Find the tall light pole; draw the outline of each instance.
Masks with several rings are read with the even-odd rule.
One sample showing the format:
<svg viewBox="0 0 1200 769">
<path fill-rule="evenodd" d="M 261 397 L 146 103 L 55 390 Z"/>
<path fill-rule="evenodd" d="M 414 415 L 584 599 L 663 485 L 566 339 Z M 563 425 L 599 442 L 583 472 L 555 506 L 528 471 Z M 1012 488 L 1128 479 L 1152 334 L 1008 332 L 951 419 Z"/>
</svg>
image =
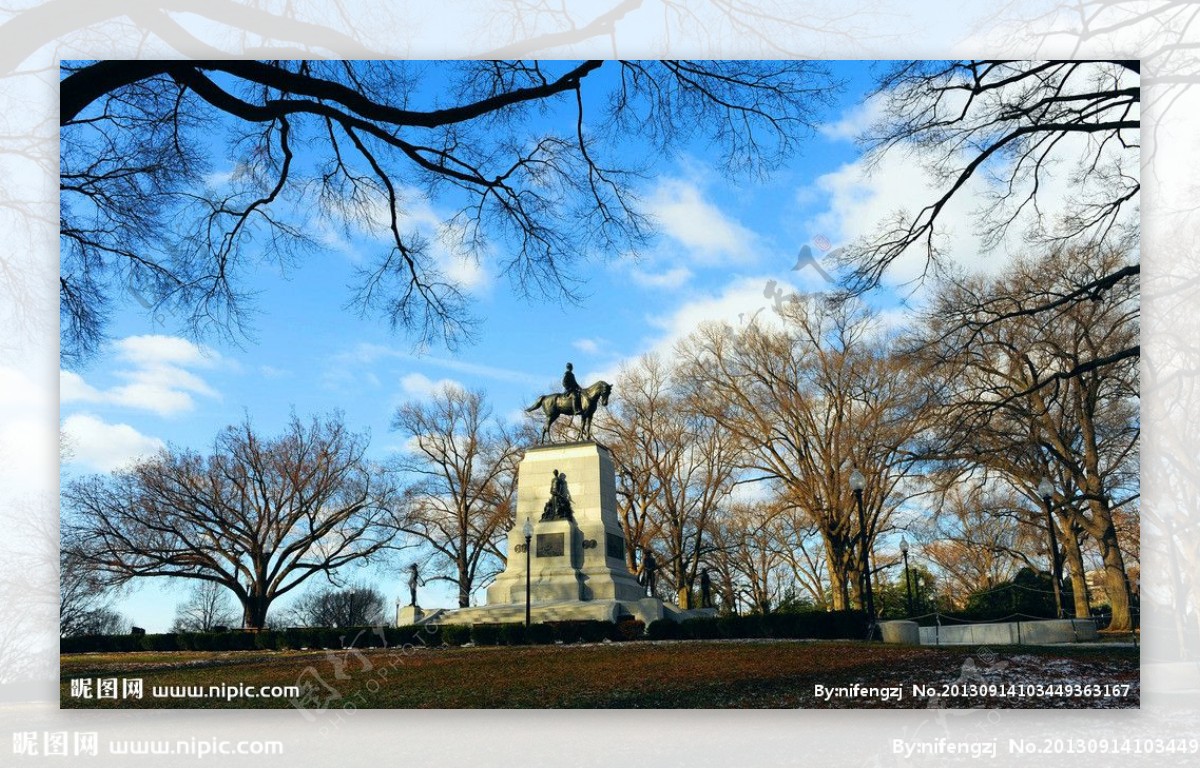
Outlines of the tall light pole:
<svg viewBox="0 0 1200 769">
<path fill-rule="evenodd" d="M 1061 581 L 1061 568 L 1055 528 L 1052 516 L 1052 496 L 1055 490 L 1052 482 L 1043 475 L 1037 487 L 1037 492 L 1044 504 L 1049 535 L 1052 570 L 1053 591 L 1055 600 L 1056 616 L 1061 619 L 1064 615 L 1063 610 L 1060 585 Z"/>
<path fill-rule="evenodd" d="M 902 536 L 899 546 L 903 557 L 906 588 L 907 610 L 910 618 L 913 614 L 912 594 L 908 558 L 909 546 L 906 539 Z"/>
<path fill-rule="evenodd" d="M 870 622 L 869 627 L 871 639 L 874 634 L 874 625 L 876 616 L 871 583 L 868 549 L 868 539 L 863 508 L 863 492 L 866 480 L 864 475 L 857 468 L 850 473 L 849 483 L 856 500 L 859 521 L 861 542 L 861 566 L 864 577 L 864 586 L 866 602 L 866 607 Z"/>
<path fill-rule="evenodd" d="M 527 629 L 530 625 L 531 613 L 531 556 L 530 545 L 533 533 L 533 527 L 528 516 L 523 527 L 523 532 L 525 543 L 526 567 L 526 587 L 525 626 Z"/>
</svg>

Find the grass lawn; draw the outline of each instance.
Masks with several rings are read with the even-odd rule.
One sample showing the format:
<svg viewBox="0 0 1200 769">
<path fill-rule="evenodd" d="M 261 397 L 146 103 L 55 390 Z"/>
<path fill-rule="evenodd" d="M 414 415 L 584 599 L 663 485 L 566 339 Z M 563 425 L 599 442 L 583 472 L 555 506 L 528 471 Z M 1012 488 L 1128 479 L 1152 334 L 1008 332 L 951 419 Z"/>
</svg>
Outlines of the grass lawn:
<svg viewBox="0 0 1200 769">
<path fill-rule="evenodd" d="M 304 708 L 314 712 L 327 708 L 856 708 L 864 707 L 1105 708 L 1139 707 L 1139 649 L 1128 647 L 904 647 L 848 642 L 747 641 L 662 641 L 560 646 L 459 648 L 400 648 L 353 651 L 157 652 L 61 655 L 61 705 L 65 708 Z M 825 699 L 817 687 L 863 687 L 901 687 L 900 699 L 878 692 L 841 692 Z M 246 698 L 237 686 L 300 686 L 300 692 Z M 204 696 L 154 696 L 154 687 L 204 687 Z M 123 696 L 124 688 L 141 679 L 143 697 Z M 95 696 L 115 679 L 117 698 Z M 217 696 L 206 689 L 225 686 Z M 914 684 L 932 688 L 914 692 Z"/>
</svg>

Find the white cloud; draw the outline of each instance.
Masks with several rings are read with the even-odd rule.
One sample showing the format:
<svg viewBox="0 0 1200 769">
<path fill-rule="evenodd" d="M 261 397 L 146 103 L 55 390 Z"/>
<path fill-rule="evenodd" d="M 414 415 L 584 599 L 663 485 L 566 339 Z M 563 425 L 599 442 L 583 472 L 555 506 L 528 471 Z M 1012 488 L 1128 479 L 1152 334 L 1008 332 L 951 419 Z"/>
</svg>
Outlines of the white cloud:
<svg viewBox="0 0 1200 769">
<path fill-rule="evenodd" d="M 125 383 L 105 389 L 99 389 L 74 372 L 60 371 L 60 399 L 63 404 L 74 403 L 104 404 L 149 411 L 166 417 L 195 408 L 194 396 L 217 398 L 218 393 L 201 378 L 187 369 L 211 367 L 221 359 L 217 354 L 182 338 L 158 335 L 146 335 L 123 338 L 115 344 L 115 358 L 128 365 L 113 374 Z"/>
<path fill-rule="evenodd" d="M 532 415 L 521 408 L 516 408 L 508 411 L 501 417 L 509 426 L 520 426 L 532 420 L 537 422 L 543 418 L 540 410 L 536 412 Z"/>
<path fill-rule="evenodd" d="M 428 398 L 448 387 L 466 389 L 460 382 L 452 379 L 445 378 L 434 381 L 422 373 L 411 373 L 401 378 L 400 383 L 405 394 L 411 397 L 420 398 Z"/>
<path fill-rule="evenodd" d="M 931 177 L 912 157 L 897 154 L 885 157 L 872 168 L 863 160 L 854 161 L 818 178 L 817 184 L 829 201 L 829 208 L 815 219 L 811 230 L 827 234 L 835 245 L 851 244 L 861 238 L 873 238 L 898 211 L 904 210 L 913 215 L 924 205 L 937 199 L 940 191 Z M 984 255 L 982 239 L 975 230 L 973 213 L 987 203 L 980 190 L 964 187 L 946 206 L 940 214 L 936 243 L 949 258 L 968 270 L 982 269 L 990 263 L 1004 261 L 1003 254 Z M 891 264 L 884 280 L 890 285 L 901 285 L 920 279 L 926 268 L 924 249 L 911 248 Z"/>
<path fill-rule="evenodd" d="M 821 134 L 830 139 L 846 141 L 856 141 L 867 133 L 868 129 L 882 117 L 886 99 L 881 95 L 875 95 L 846 110 L 837 121 L 822 124 L 818 129 Z"/>
<path fill-rule="evenodd" d="M 587 338 L 582 338 L 573 341 L 572 346 L 576 349 L 586 354 L 596 354 L 600 348 L 599 343 L 595 340 Z"/>
<path fill-rule="evenodd" d="M 650 272 L 634 267 L 630 272 L 630 276 L 634 283 L 643 287 L 661 289 L 678 289 L 688 282 L 692 276 L 692 272 L 685 267 L 679 266 L 660 272 Z"/>
<path fill-rule="evenodd" d="M 126 465 L 140 458 L 151 455 L 166 446 L 159 438 L 144 435 L 131 426 L 123 423 L 111 424 L 89 414 L 81 413 L 69 417 L 62 423 L 62 430 L 70 448 L 70 462 L 83 465 L 90 469 L 103 472 L 111 471 Z"/>
<path fill-rule="evenodd" d="M 101 402 L 104 398 L 104 394 L 90 385 L 80 376 L 74 372 L 61 369 L 59 386 L 60 390 L 60 399 L 61 403 L 84 402 Z"/>
<path fill-rule="evenodd" d="M 1040 164 L 1035 205 L 1027 204 L 1020 212 L 1013 209 L 1033 191 L 1030 180 L 1019 180 L 1010 191 L 1003 161 L 996 159 L 978 169 L 939 212 L 934 242 L 944 261 L 968 272 L 994 274 L 1030 246 L 1026 238 L 1039 219 L 1049 228 L 1065 213 L 1072 198 L 1084 198 L 1104 184 L 1104 173 L 1090 173 L 1081 181 L 1075 177 L 1082 165 L 1093 159 L 1097 149 L 1087 135 L 1069 135 L 1057 141 L 1053 152 L 1056 162 Z M 799 197 L 808 198 L 814 189 L 828 201 L 828 208 L 810 223 L 809 231 L 828 235 L 835 245 L 846 245 L 860 239 L 875 240 L 901 210 L 911 218 L 943 195 L 951 183 L 945 178 L 937 179 L 931 170 L 935 161 L 945 159 L 914 148 L 895 148 L 870 162 L 863 157 L 818 178 L 813 185 L 798 190 Z M 848 138 L 865 130 L 881 113 L 882 101 L 877 98 L 853 107 L 822 131 L 833 138 Z M 890 267 L 883 278 L 888 285 L 908 284 L 919 293 L 918 282 L 927 268 L 925 248 L 920 244 L 906 250 Z M 1010 214 L 1016 217 L 999 243 L 989 250 L 984 229 L 1006 219 Z M 1123 158 L 1123 149 L 1110 142 L 1101 161 L 1101 169 Z M 976 156 L 970 152 L 950 163 L 955 174 Z M 952 97 L 942 107 L 950 116 L 961 105 Z M 1123 172 L 1137 174 L 1137 168 L 1130 166 Z M 996 92 L 990 98 L 1000 100 Z"/>
<path fill-rule="evenodd" d="M 785 280 L 777 276 L 756 276 L 737 278 L 714 293 L 696 295 L 668 312 L 647 316 L 647 325 L 658 331 L 657 335 L 645 339 L 641 350 L 635 354 L 611 359 L 595 373 L 595 377 L 610 382 L 616 381 L 621 365 L 645 353 L 654 352 L 669 361 L 675 358 L 674 346 L 706 322 L 725 322 L 737 328 L 752 321 L 769 324 L 779 317 L 774 310 L 777 303 L 782 307 L 793 293 L 819 290 L 816 286 L 804 286 L 794 272 Z"/>
<path fill-rule="evenodd" d="M 483 295 L 491 288 L 493 276 L 480 261 L 480 255 L 469 246 L 470 232 L 465 223 L 455 220 L 453 213 L 435 208 L 427 194 L 414 187 L 398 187 L 396 210 L 397 225 L 402 236 L 408 237 L 414 234 L 424 241 L 435 269 L 466 292 Z M 367 202 L 346 202 L 336 206 L 333 212 L 337 217 L 348 217 L 358 234 L 378 239 L 388 232 L 391 218 L 386 197 L 381 191 Z M 320 229 L 322 237 L 328 239 L 336 247 L 344 241 L 327 220 Z"/>
<path fill-rule="evenodd" d="M 218 356 L 211 351 L 183 338 L 163 335 L 142 335 L 123 338 L 116 343 L 117 356 L 134 363 L 146 365 L 168 364 L 198 366 L 210 366 Z"/>
<path fill-rule="evenodd" d="M 670 348 L 678 341 L 692 332 L 703 323 L 710 321 L 726 322 L 734 326 L 743 325 L 755 317 L 771 317 L 774 313 L 774 306 L 777 300 L 781 303 L 798 288 L 773 277 L 757 276 L 736 279 L 722 288 L 720 293 L 701 296 L 686 302 L 669 313 L 648 318 L 651 325 L 662 330 L 664 334 L 653 346 L 669 355 Z"/>
<path fill-rule="evenodd" d="M 682 245 L 687 250 L 689 261 L 705 266 L 715 266 L 733 263 L 745 264 L 753 260 L 753 233 L 731 218 L 715 205 L 704 199 L 700 188 L 694 183 L 678 179 L 664 179 L 648 197 L 648 210 L 657 219 L 665 234 Z"/>
</svg>

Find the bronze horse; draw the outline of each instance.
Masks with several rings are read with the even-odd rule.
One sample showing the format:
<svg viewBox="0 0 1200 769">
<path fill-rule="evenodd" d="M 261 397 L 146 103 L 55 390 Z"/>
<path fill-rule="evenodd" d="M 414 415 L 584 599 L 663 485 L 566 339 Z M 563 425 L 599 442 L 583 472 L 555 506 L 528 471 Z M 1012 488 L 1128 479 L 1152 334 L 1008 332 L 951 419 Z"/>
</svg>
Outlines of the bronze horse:
<svg viewBox="0 0 1200 769">
<path fill-rule="evenodd" d="M 557 393 L 540 396 L 536 402 L 524 411 L 532 412 L 541 407 L 546 419 L 540 440 L 542 444 L 548 441 L 551 427 L 560 415 L 572 416 L 578 413 L 583 418 L 580 430 L 580 440 L 590 440 L 592 436 L 592 420 L 598 406 L 602 404 L 607 407 L 612 388 L 610 384 L 601 380 L 582 390 L 580 394 L 581 410 L 576 413 L 574 399 L 571 395 Z"/>
</svg>

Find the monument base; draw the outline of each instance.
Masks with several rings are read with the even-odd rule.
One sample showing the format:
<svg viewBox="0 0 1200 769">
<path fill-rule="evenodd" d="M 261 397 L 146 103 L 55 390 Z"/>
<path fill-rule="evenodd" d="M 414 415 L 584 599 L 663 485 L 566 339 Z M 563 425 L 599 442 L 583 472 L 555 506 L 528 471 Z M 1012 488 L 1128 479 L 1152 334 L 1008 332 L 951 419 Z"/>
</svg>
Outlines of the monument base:
<svg viewBox="0 0 1200 769">
<path fill-rule="evenodd" d="M 534 602 L 530 604 L 530 619 L 533 624 L 562 621 L 591 620 L 617 622 L 623 617 L 631 616 L 642 621 L 647 627 L 653 621 L 667 619 L 679 622 L 696 617 L 716 616 L 716 609 L 684 610 L 655 598 L 644 597 L 637 600 L 610 600 Z M 447 610 L 439 613 L 437 619 L 440 624 L 459 624 L 524 623 L 526 606 L 521 602 Z"/>
<path fill-rule="evenodd" d="M 513 527 L 508 536 L 508 560 L 505 570 L 487 590 L 488 605 L 524 604 L 528 563 L 531 601 L 538 604 L 568 601 L 639 601 L 646 593 L 626 567 L 626 541 L 617 517 L 613 464 L 608 449 L 593 442 L 529 448 L 519 466 L 518 503 Z M 542 521 L 541 517 L 556 471 L 567 477 L 573 513 L 570 519 Z M 527 554 L 523 531 L 527 520 L 533 529 Z"/>
<path fill-rule="evenodd" d="M 438 611 L 425 619 L 446 624 L 524 623 L 527 599 L 532 623 L 578 620 L 616 621 L 632 615 L 646 624 L 666 618 L 677 621 L 716 614 L 714 609 L 686 610 L 649 597 L 626 565 L 628 544 L 618 518 L 614 466 L 608 448 L 591 441 L 528 448 L 518 468 L 517 506 L 508 540 L 506 568 L 487 589 L 487 606 Z M 560 476 L 569 503 L 567 513 L 553 512 L 565 516 L 542 520 L 552 509 L 548 501 L 562 496 L 556 491 Z M 527 543 L 525 536 L 526 524 L 531 532 Z"/>
<path fill-rule="evenodd" d="M 413 605 L 397 607 L 397 612 L 396 627 L 402 627 L 420 624 L 425 618 L 425 613 L 419 606 Z"/>
</svg>

